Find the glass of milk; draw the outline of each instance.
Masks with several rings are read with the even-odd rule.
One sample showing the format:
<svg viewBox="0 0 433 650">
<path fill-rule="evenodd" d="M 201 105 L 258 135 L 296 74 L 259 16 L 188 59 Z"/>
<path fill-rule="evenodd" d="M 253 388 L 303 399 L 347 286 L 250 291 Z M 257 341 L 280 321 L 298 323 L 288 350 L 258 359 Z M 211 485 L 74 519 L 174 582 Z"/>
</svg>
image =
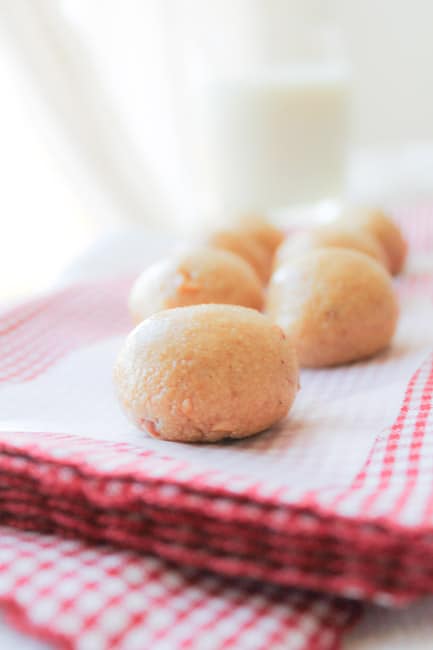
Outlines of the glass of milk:
<svg viewBox="0 0 433 650">
<path fill-rule="evenodd" d="M 207 32 L 201 23 L 201 43 L 191 39 L 194 63 L 190 79 L 194 96 L 192 116 L 195 147 L 192 143 L 200 189 L 206 188 L 206 210 L 237 216 L 247 212 L 266 213 L 282 223 L 305 218 L 316 220 L 333 218 L 344 189 L 348 135 L 349 71 L 339 45 L 338 35 L 330 23 L 329 4 L 324 0 L 219 0 L 217 9 L 209 10 L 212 1 L 208 5 L 211 23 Z"/>
</svg>

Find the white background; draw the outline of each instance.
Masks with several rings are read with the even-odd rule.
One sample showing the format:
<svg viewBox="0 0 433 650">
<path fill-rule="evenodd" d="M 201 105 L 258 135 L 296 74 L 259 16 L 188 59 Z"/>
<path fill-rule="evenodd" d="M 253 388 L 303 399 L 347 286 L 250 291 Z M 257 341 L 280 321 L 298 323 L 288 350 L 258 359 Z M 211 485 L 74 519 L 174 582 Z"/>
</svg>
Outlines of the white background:
<svg viewBox="0 0 433 650">
<path fill-rule="evenodd" d="M 0 299 L 13 298 L 48 284 L 63 267 L 109 223 L 127 221 L 130 216 L 125 190 L 113 203 L 113 178 L 107 179 L 94 162 L 84 164 L 83 143 L 71 136 L 57 118 L 34 73 L 38 57 L 21 55 L 29 44 L 34 10 L 53 5 L 53 0 L 0 0 L 0 80 L 2 91 L 0 110 L 0 176 L 2 180 L 0 196 Z M 364 192 L 380 199 L 383 182 L 387 199 L 394 190 L 397 197 L 413 199 L 433 192 L 433 41 L 431 34 L 433 3 L 428 0 L 336 0 L 336 6 L 353 72 L 353 132 L 354 174 L 371 170 L 370 153 L 379 153 L 374 171 L 361 182 Z M 176 107 L 166 66 L 167 50 L 161 30 L 160 13 L 164 6 L 170 17 L 170 6 L 184 0 L 55 0 L 54 5 L 61 9 L 107 93 L 95 106 L 102 120 L 109 104 L 117 114 L 124 132 L 164 184 L 164 191 L 174 209 L 162 226 L 178 227 L 184 197 L 175 147 Z M 155 225 L 159 212 L 147 206 L 145 193 L 140 214 L 143 222 Z M 22 35 L 7 20 L 11 7 L 28 30 Z M 117 123 L 113 122 L 113 128 L 105 128 L 107 147 L 113 146 L 115 160 L 120 148 L 111 142 Z M 87 112 L 78 97 L 70 110 L 79 117 Z M 43 65 L 45 59 L 42 50 L 38 55 Z M 126 159 L 131 152 L 125 142 Z M 71 42 L 72 53 L 79 51 Z M 89 133 L 85 145 L 94 137 Z M 135 160 L 129 167 L 137 168 Z"/>
</svg>

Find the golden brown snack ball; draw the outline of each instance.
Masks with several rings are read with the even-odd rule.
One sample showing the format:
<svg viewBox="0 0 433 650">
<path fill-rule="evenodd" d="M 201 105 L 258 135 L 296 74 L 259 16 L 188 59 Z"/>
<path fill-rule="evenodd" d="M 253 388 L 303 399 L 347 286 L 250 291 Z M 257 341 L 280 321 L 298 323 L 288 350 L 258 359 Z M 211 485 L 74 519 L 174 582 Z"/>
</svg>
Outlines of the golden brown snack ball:
<svg viewBox="0 0 433 650">
<path fill-rule="evenodd" d="M 200 305 L 159 312 L 141 323 L 128 337 L 118 358 L 114 374 L 120 401 L 127 414 L 140 428 L 161 439 L 188 442 L 212 442 L 227 438 L 243 438 L 266 429 L 285 416 L 294 400 L 298 387 L 298 373 L 296 356 L 293 344 L 280 328 L 259 312 L 242 307 L 223 305 Z"/>
<path fill-rule="evenodd" d="M 239 305 L 259 310 L 263 307 L 264 295 L 261 283 L 251 266 L 240 257 L 227 251 L 208 248 L 201 248 L 182 252 L 154 264 L 143 272 L 138 278 L 131 289 L 129 300 L 129 309 L 134 323 L 137 324 L 155 312 L 183 306 L 211 303 Z"/>
<path fill-rule="evenodd" d="M 203 243 L 207 245 L 215 248 L 229 251 L 241 257 L 252 266 L 263 284 L 268 282 L 270 275 L 270 262 L 269 257 L 265 250 L 250 236 L 240 230 L 229 229 L 225 230 L 219 230 L 212 233 L 208 234 Z"/>
<path fill-rule="evenodd" d="M 241 218 L 240 226 L 240 230 L 246 233 L 258 244 L 263 247 L 271 258 L 272 258 L 276 250 L 283 240 L 285 236 L 283 231 L 275 226 L 263 217 L 252 215 L 248 215 Z"/>
<path fill-rule="evenodd" d="M 380 209 L 357 208 L 349 209 L 343 214 L 342 218 L 348 222 L 356 224 L 376 238 L 383 247 L 387 255 L 389 271 L 395 276 L 402 271 L 406 260 L 408 247 L 401 231 L 398 225 Z"/>
<path fill-rule="evenodd" d="M 267 313 L 295 342 L 301 366 L 311 367 L 332 366 L 358 360 L 372 355 L 387 347 L 394 333 L 398 318 L 398 306 L 390 275 L 382 266 L 362 253 L 334 248 L 329 248 L 312 252 L 280 267 L 272 277 L 269 287 L 267 301 Z"/>
<path fill-rule="evenodd" d="M 312 228 L 311 230 L 300 232 L 286 239 L 277 250 L 274 260 L 274 269 L 283 264 L 301 255 L 313 250 L 334 247 L 345 249 L 354 250 L 365 254 L 374 259 L 386 267 L 388 261 L 385 251 L 379 242 L 372 235 L 360 228 L 344 224 L 329 224 L 329 225 Z"/>
</svg>

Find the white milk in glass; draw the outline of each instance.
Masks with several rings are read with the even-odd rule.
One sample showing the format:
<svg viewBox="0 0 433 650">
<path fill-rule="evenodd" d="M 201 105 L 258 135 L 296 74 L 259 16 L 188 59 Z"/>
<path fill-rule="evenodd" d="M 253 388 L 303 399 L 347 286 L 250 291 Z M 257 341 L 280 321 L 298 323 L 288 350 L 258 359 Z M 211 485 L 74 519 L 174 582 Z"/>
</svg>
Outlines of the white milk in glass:
<svg viewBox="0 0 433 650">
<path fill-rule="evenodd" d="M 235 213 L 247 210 L 280 211 L 287 207 L 329 203 L 336 200 L 341 195 L 345 169 L 347 141 L 348 75 L 345 65 L 328 63 L 297 64 L 275 70 L 256 70 L 253 75 L 224 75 L 205 82 L 201 89 L 202 113 L 205 165 L 219 208 Z"/>
</svg>

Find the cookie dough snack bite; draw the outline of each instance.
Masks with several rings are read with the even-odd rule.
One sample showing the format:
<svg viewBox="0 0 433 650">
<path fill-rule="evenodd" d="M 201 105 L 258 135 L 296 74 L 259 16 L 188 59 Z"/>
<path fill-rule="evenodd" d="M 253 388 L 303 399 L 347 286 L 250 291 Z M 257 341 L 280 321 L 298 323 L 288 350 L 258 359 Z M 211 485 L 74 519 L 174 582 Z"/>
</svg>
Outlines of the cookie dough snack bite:
<svg viewBox="0 0 433 650">
<path fill-rule="evenodd" d="M 188 442 L 212 442 L 227 438 L 243 438 L 266 429 L 285 416 L 294 401 L 298 386 L 298 371 L 295 349 L 290 339 L 264 315 L 247 308 L 224 305 L 200 305 L 159 312 L 141 323 L 127 338 L 116 364 L 114 376 L 120 401 L 127 414 L 140 428 L 161 439 Z"/>
<path fill-rule="evenodd" d="M 360 227 L 374 237 L 383 247 L 387 256 L 387 261 L 388 267 L 393 276 L 401 272 L 406 261 L 408 246 L 398 225 L 383 211 L 377 208 L 357 208 L 347 208 L 342 216 L 341 222 L 353 223 Z"/>
<path fill-rule="evenodd" d="M 265 218 L 255 215 L 249 215 L 241 217 L 239 228 L 248 235 L 267 252 L 268 255 L 272 258 L 276 250 L 284 239 L 284 232 L 275 226 Z"/>
<path fill-rule="evenodd" d="M 207 233 L 202 240 L 202 244 L 214 248 L 228 251 L 239 256 L 249 263 L 255 271 L 263 284 L 266 284 L 269 279 L 270 273 L 270 261 L 269 256 L 264 248 L 248 234 L 239 229 L 225 229 Z"/>
<path fill-rule="evenodd" d="M 331 247 L 358 251 L 367 255 L 386 267 L 388 262 L 385 251 L 380 243 L 371 235 L 362 229 L 346 223 L 339 223 L 313 228 L 307 231 L 300 232 L 286 239 L 277 250 L 274 260 L 274 269 L 299 256 L 312 251 Z"/>
<path fill-rule="evenodd" d="M 362 359 L 373 355 L 388 346 L 394 333 L 398 318 L 398 306 L 390 275 L 379 263 L 359 252 L 335 248 L 330 248 L 311 252 L 284 264 L 273 274 L 268 291 L 266 312 L 295 342 L 301 366 L 312 367 L 332 366 Z"/>
<path fill-rule="evenodd" d="M 201 248 L 181 251 L 148 267 L 138 278 L 131 289 L 129 300 L 129 309 L 134 323 L 137 324 L 155 312 L 183 306 L 212 303 L 239 305 L 259 310 L 263 307 L 264 294 L 261 282 L 250 265 L 240 257 L 227 251 L 209 248 Z"/>
</svg>

